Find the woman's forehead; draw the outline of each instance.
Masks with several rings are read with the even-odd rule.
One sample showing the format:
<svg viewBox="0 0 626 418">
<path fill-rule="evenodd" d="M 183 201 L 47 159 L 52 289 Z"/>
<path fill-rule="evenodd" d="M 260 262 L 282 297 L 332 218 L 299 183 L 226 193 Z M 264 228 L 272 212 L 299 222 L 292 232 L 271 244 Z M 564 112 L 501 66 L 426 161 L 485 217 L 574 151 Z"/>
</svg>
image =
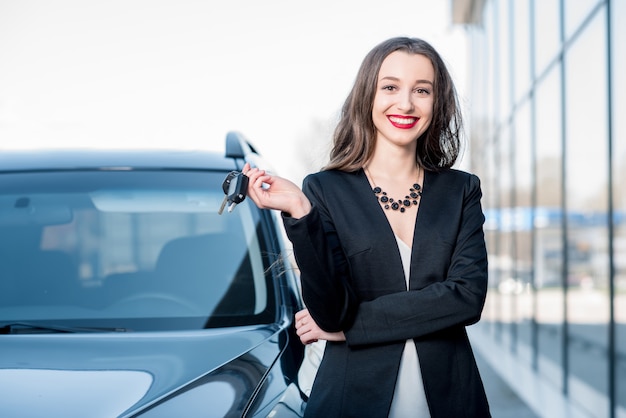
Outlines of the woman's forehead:
<svg viewBox="0 0 626 418">
<path fill-rule="evenodd" d="M 430 59 L 424 55 L 420 54 L 410 53 L 403 51 L 395 51 L 386 56 L 381 65 L 378 76 L 379 81 L 386 78 L 406 80 L 425 80 L 434 83 L 434 68 Z"/>
</svg>

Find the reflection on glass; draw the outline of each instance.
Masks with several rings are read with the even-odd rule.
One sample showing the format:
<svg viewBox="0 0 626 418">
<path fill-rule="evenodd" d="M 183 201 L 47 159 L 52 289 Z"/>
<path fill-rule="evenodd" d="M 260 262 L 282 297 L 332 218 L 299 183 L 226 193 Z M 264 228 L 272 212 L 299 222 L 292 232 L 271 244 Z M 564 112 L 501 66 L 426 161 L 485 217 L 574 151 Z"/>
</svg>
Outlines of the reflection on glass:
<svg viewBox="0 0 626 418">
<path fill-rule="evenodd" d="M 42 323 L 49 320 L 53 326 L 122 328 L 135 330 L 212 328 L 273 322 L 274 318 L 272 290 L 266 275 L 265 242 L 250 202 L 245 200 L 231 216 L 220 216 L 217 212 L 223 196 L 220 186 L 223 176 L 219 173 L 137 171 L 99 171 L 4 174 L 0 189 L 0 279 L 0 318 L 6 321 Z"/>
<path fill-rule="evenodd" d="M 472 112 L 472 145 L 479 144 L 472 154 L 472 168 L 483 178 L 486 239 L 489 253 L 490 283 L 482 324 L 489 327 L 498 346 L 513 351 L 519 363 L 535 366 L 540 378 L 580 406 L 601 416 L 625 416 L 626 406 L 626 117 L 626 53 L 626 28 L 619 18 L 626 15 L 626 2 L 540 0 L 522 0 L 513 2 L 486 2 L 483 36 L 472 39 L 472 46 L 484 46 L 485 54 L 474 57 L 474 72 L 481 72 L 481 82 L 472 87 L 485 96 L 476 99 L 481 109 Z M 607 51 L 607 15 L 611 18 L 611 56 Z M 614 215 L 611 225 L 608 215 L 612 200 Z M 607 79 L 609 61 L 612 65 L 612 81 Z M 612 401 L 618 409 L 609 411 Z"/>
<path fill-rule="evenodd" d="M 536 52 L 535 62 L 536 64 L 535 73 L 540 74 L 545 70 L 547 66 L 555 57 L 560 47 L 560 43 L 558 27 L 559 17 L 559 6 L 560 0 L 544 0 L 538 1 L 533 1 L 534 7 L 535 48 Z"/>
<path fill-rule="evenodd" d="M 613 126 L 613 191 L 614 213 L 614 284 L 615 294 L 614 299 L 616 348 L 615 363 L 613 369 L 616 379 L 616 393 L 617 407 L 626 408 L 626 139 L 626 118 L 621 116 L 626 114 L 626 81 L 622 75 L 626 72 L 626 54 L 622 54 L 626 47 L 626 26 L 622 24 L 622 19 L 626 12 L 626 2 L 622 1 L 612 2 L 613 51 L 611 55 L 613 66 L 612 72 Z"/>
<path fill-rule="evenodd" d="M 514 265 L 511 276 L 513 280 L 514 290 L 514 296 L 517 300 L 516 305 L 516 320 L 518 324 L 518 335 L 520 347 L 525 347 L 525 350 L 517 350 L 521 356 L 530 354 L 528 348 L 533 346 L 532 335 L 532 322 L 534 315 L 534 294 L 532 290 L 532 219 L 532 204 L 531 197 L 533 177 L 532 176 L 531 133 L 529 128 L 531 123 L 529 102 L 525 102 L 516 113 L 515 124 L 513 162 L 515 180 L 514 203 L 515 209 L 514 213 L 515 225 L 513 242 L 514 246 L 514 251 L 513 255 Z M 530 366 L 532 359 L 527 357 L 526 360 Z"/>
<path fill-rule="evenodd" d="M 511 89 L 508 87 L 512 84 L 511 72 L 513 68 L 511 62 L 514 52 L 511 47 L 511 34 L 508 29 L 513 25 L 512 17 L 509 11 L 510 4 L 507 2 L 496 2 L 495 10 L 497 14 L 496 25 L 498 32 L 496 43 L 496 53 L 499 58 L 496 71 L 499 85 L 504 87 L 496 90 L 495 92 L 498 97 L 498 109 L 499 113 L 497 123 L 504 123 L 511 113 L 512 107 Z"/>
<path fill-rule="evenodd" d="M 561 210 L 561 176 L 562 159 L 560 119 L 559 109 L 560 85 L 558 71 L 555 67 L 538 87 L 536 99 L 537 119 L 537 205 L 535 223 L 536 230 L 535 251 L 535 284 L 537 291 L 538 356 L 538 371 L 558 387 L 562 385 L 562 361 L 564 320 L 563 305 L 563 291 L 561 285 L 561 273 L 563 265 Z"/>
<path fill-rule="evenodd" d="M 527 94 L 531 85 L 530 60 L 531 49 L 529 44 L 530 40 L 530 14 L 530 0 L 518 0 L 512 3 L 511 13 L 513 13 L 514 19 L 513 50 L 516 52 L 513 54 L 515 73 L 514 81 L 515 95 L 514 99 L 517 103 L 523 96 Z M 529 140 L 525 137 L 526 144 L 530 144 Z"/>
<path fill-rule="evenodd" d="M 568 260 L 567 277 L 568 361 L 570 377 L 569 393 L 590 408 L 599 409 L 598 403 L 592 401 L 599 391 L 602 396 L 608 396 L 608 325 L 609 321 L 608 242 L 608 225 L 606 215 L 608 207 L 607 136 L 607 101 L 605 32 L 603 31 L 604 13 L 597 14 L 565 56 L 567 112 L 566 182 L 567 190 L 567 244 Z M 580 100 L 582 86 L 589 85 L 589 80 L 593 80 L 593 88 L 583 89 L 584 100 Z M 600 139 L 590 141 L 590 137 Z M 604 409 L 609 404 L 603 403 Z"/>
<path fill-rule="evenodd" d="M 511 225 L 513 221 L 510 217 L 512 201 L 511 190 L 513 190 L 513 179 L 511 171 L 512 151 L 510 138 L 511 132 L 507 126 L 498 137 L 497 158 L 496 172 L 499 174 L 497 178 L 497 188 L 499 195 L 497 211 L 498 244 L 496 251 L 491 259 L 492 269 L 497 280 L 492 282 L 496 285 L 500 308 L 499 317 L 503 325 L 503 332 L 502 336 L 507 345 L 515 350 L 517 335 L 515 316 L 515 304 L 516 300 L 508 289 L 512 276 L 513 261 L 511 256 L 513 245 Z"/>
<path fill-rule="evenodd" d="M 592 12 L 594 8 L 604 2 L 600 0 L 577 0 L 574 2 L 564 2 L 565 29 L 566 33 L 566 37 L 571 37 L 574 33 L 574 32 L 580 28 L 584 21 Z"/>
</svg>

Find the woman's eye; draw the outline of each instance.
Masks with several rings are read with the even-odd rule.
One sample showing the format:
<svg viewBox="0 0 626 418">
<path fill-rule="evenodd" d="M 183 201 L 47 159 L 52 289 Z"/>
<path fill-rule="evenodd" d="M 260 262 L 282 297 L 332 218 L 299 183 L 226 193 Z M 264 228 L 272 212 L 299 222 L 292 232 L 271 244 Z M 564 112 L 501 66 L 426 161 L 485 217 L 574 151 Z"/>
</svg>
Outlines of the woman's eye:
<svg viewBox="0 0 626 418">
<path fill-rule="evenodd" d="M 385 86 L 384 87 L 383 85 L 382 90 L 393 91 L 395 88 L 395 86 L 389 85 Z"/>
<path fill-rule="evenodd" d="M 418 88 L 414 91 L 417 93 L 422 95 L 426 95 L 430 94 L 430 91 L 428 89 L 422 88 Z"/>
</svg>

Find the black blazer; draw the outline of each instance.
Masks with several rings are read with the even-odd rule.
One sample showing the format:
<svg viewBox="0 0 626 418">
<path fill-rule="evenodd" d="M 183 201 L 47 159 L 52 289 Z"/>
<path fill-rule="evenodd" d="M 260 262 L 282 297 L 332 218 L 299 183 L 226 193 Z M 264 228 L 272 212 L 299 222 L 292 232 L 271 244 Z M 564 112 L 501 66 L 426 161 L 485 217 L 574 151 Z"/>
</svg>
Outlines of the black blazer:
<svg viewBox="0 0 626 418">
<path fill-rule="evenodd" d="M 311 315 L 320 327 L 328 331 L 344 331 L 347 342 L 328 342 L 312 391 L 305 415 L 313 417 L 387 417 L 391 403 L 402 351 L 407 338 L 414 339 L 419 357 L 427 400 L 432 418 L 490 417 L 489 407 L 465 328 L 479 320 L 487 292 L 487 257 L 483 231 L 484 218 L 480 202 L 482 196 L 478 177 L 456 170 L 448 169 L 438 173 L 425 171 L 423 190 L 413 237 L 409 292 L 407 290 L 399 250 L 392 230 L 362 170 L 352 173 L 325 171 L 307 176 L 302 188 L 312 203 L 312 211 L 306 216 L 297 220 L 284 215 L 284 224 L 293 246 L 301 277 L 303 297 Z"/>
</svg>

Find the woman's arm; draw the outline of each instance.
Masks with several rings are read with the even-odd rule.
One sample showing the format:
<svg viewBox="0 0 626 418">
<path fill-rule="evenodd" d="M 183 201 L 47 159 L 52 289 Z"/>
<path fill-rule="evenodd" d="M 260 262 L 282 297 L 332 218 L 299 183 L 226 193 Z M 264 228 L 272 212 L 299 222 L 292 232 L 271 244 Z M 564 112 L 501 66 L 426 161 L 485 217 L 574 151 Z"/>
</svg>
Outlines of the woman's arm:
<svg viewBox="0 0 626 418">
<path fill-rule="evenodd" d="M 337 332 L 348 328 L 352 323 L 357 307 L 357 298 L 350 284 L 350 269 L 331 217 L 328 212 L 321 185 L 316 177 L 308 176 L 304 181 L 303 190 L 313 205 L 308 215 L 300 219 L 295 219 L 283 215 L 284 224 L 288 236 L 293 245 L 296 262 L 299 268 L 303 299 L 311 315 L 320 328 L 328 332 Z"/>
<path fill-rule="evenodd" d="M 263 171 L 245 164 L 243 171 L 249 178 L 248 196 L 261 208 L 274 209 L 282 211 L 286 233 L 293 245 L 296 260 L 300 273 L 303 298 L 317 324 L 323 329 L 330 332 L 341 331 L 350 325 L 356 311 L 356 298 L 349 284 L 349 267 L 337 236 L 333 222 L 327 211 L 320 185 L 312 186 L 309 178 L 305 179 L 303 190 L 287 180 L 277 176 L 270 176 Z"/>
</svg>

